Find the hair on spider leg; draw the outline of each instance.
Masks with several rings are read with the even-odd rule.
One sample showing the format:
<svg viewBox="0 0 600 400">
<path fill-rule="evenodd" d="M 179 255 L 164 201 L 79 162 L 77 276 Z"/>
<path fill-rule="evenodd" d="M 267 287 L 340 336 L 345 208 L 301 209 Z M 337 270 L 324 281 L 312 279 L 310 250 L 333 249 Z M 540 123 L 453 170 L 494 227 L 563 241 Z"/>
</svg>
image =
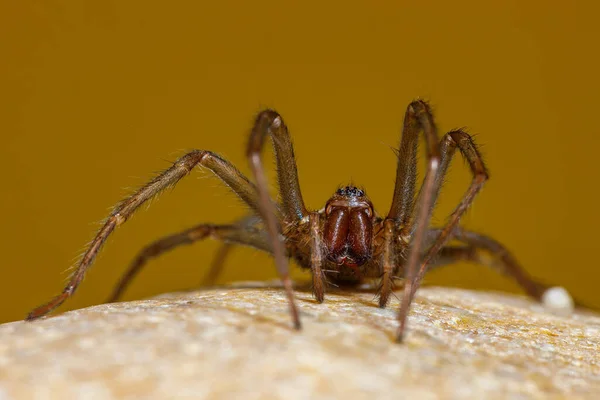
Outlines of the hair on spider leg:
<svg viewBox="0 0 600 400">
<path fill-rule="evenodd" d="M 477 133 L 471 133 L 469 128 L 466 126 L 461 127 L 455 128 L 449 131 L 449 133 L 461 132 L 467 135 L 469 141 L 474 150 L 478 155 L 481 160 L 484 161 L 484 156 L 481 150 L 486 145 L 477 141 L 476 138 L 481 135 Z M 469 159 L 463 158 L 464 165 L 468 165 Z M 489 172 L 486 168 L 486 173 L 488 173 L 489 178 Z"/>
<path fill-rule="evenodd" d="M 322 280 L 326 287 L 333 287 L 339 290 L 340 286 L 340 285 L 333 283 L 331 280 L 327 279 L 327 277 L 326 272 L 327 272 L 331 273 L 332 271 L 331 270 L 325 271 L 327 270 L 322 270 Z M 314 281 L 313 280 L 310 284 L 311 291 L 312 290 L 313 290 L 313 294 L 316 298 L 316 293 L 314 293 L 315 289 Z"/>
<path fill-rule="evenodd" d="M 359 288 L 367 281 L 379 279 L 378 293 L 380 306 L 385 307 L 390 296 L 395 294 L 395 282 L 400 274 L 404 274 L 404 288 L 398 312 L 399 327 L 396 332 L 397 342 L 402 341 L 412 300 L 427 270 L 459 261 L 477 261 L 472 253 L 448 244 L 453 239 L 463 245 L 490 251 L 503 272 L 511 277 L 533 298 L 540 300 L 545 290 L 544 286 L 533 280 L 502 245 L 489 237 L 459 228 L 460 220 L 488 179 L 487 168 L 471 136 L 463 130 L 451 131 L 439 138 L 430 102 L 415 99 L 406 108 L 399 147 L 393 150 L 396 156 L 396 177 L 391 205 L 387 213 L 378 215 L 365 190 L 351 183 L 335 190 L 322 208 L 311 210 L 305 206 L 301 191 L 291 136 L 281 115 L 271 109 L 266 109 L 257 114 L 247 142 L 246 153 L 252 175 L 252 181 L 224 158 L 208 150 L 192 150 L 181 156 L 168 167 L 126 196 L 113 207 L 79 261 L 62 293 L 35 309 L 27 316 L 27 320 L 37 319 L 51 312 L 75 293 L 102 247 L 116 228 L 124 223 L 143 205 L 148 205 L 166 189 L 173 187 L 196 168 L 210 171 L 241 199 L 255 217 L 251 222 L 220 225 L 203 223 L 159 239 L 145 247 L 134 260 L 113 294 L 115 299 L 149 260 L 178 247 L 211 238 L 227 243 L 252 247 L 271 254 L 287 298 L 294 328 L 301 329 L 301 323 L 289 272 L 289 258 L 294 259 L 300 268 L 312 272 L 313 295 L 321 302 L 325 300 L 328 284 Z M 471 173 L 471 182 L 458 205 L 440 229 L 431 227 L 431 215 L 452 159 L 457 152 L 466 160 Z M 261 156 L 268 135 L 275 159 L 278 202 L 273 201 Z M 425 172 L 421 186 L 417 186 L 418 145 L 424 141 Z"/>
<path fill-rule="evenodd" d="M 371 299 L 372 302 L 376 302 L 381 297 L 380 292 L 383 288 L 383 284 L 381 284 L 376 288 L 376 292 L 373 295 Z M 395 289 L 390 292 L 390 296 L 392 296 L 401 303 L 401 300 L 395 292 Z M 381 306 L 378 308 L 387 308 L 387 304 L 389 303 L 389 299 L 387 303 L 386 301 L 386 307 L 381 307 Z"/>
<path fill-rule="evenodd" d="M 340 272 L 340 271 L 328 269 L 324 269 L 321 271 L 334 274 L 339 274 Z"/>
</svg>

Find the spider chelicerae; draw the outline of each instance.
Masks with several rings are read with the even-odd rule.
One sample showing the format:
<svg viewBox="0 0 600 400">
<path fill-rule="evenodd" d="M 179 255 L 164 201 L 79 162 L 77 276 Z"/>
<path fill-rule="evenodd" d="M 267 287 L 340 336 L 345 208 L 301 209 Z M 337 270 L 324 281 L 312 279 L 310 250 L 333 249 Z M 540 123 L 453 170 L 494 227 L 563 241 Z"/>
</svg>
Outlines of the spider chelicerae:
<svg viewBox="0 0 600 400">
<path fill-rule="evenodd" d="M 493 267 L 513 278 L 533 298 L 541 300 L 546 287 L 531 279 L 504 246 L 489 237 L 458 227 L 459 221 L 488 178 L 486 167 L 470 135 L 459 129 L 445 134 L 440 141 L 430 107 L 426 101 L 415 100 L 407 107 L 399 149 L 395 186 L 391 206 L 386 215 L 378 215 L 364 190 L 351 186 L 339 188 L 321 210 L 313 211 L 307 209 L 302 198 L 291 138 L 282 117 L 273 110 L 262 111 L 257 116 L 250 134 L 247 151 L 254 182 L 245 177 L 237 168 L 213 152 L 202 150 L 190 151 L 132 195 L 117 204 L 87 249 L 63 291 L 47 303 L 33 310 L 26 318 L 31 320 L 44 316 L 60 305 L 75 292 L 108 236 L 143 204 L 187 175 L 197 166 L 209 169 L 246 203 L 254 214 L 237 223 L 226 225 L 202 224 L 159 240 L 146 247 L 137 257 L 115 291 L 111 300 L 115 300 L 147 260 L 178 246 L 209 238 L 256 248 L 272 254 L 287 297 L 294 327 L 300 330 L 301 324 L 289 274 L 288 258 L 293 258 L 303 268 L 312 271 L 312 289 L 317 302 L 324 302 L 327 284 L 359 285 L 367 279 L 379 279 L 378 306 L 385 307 L 388 303 L 397 277 L 404 277 L 404 288 L 398 318 L 397 340 L 402 341 L 410 304 L 427 270 L 461 260 L 472 261 Z M 442 182 L 457 148 L 468 163 L 474 178 L 461 200 L 442 228 L 430 228 L 429 222 Z M 270 197 L 260 152 L 268 135 L 272 140 L 276 159 L 280 201 L 276 204 Z M 416 193 L 417 145 L 421 132 L 426 142 L 427 170 L 421 189 Z"/>
</svg>

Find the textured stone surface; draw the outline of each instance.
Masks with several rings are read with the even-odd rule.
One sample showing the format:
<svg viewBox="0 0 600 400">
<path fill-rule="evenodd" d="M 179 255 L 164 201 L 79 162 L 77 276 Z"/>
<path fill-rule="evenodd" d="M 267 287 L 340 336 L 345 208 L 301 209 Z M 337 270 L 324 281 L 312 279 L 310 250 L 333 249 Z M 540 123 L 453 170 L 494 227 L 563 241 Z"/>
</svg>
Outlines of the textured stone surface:
<svg viewBox="0 0 600 400">
<path fill-rule="evenodd" d="M 150 300 L 96 306 L 29 323 L 17 322 L 0 325 L 0 398 L 99 399 L 242 398 L 246 399 L 391 398 L 435 399 L 472 398 L 600 398 L 600 316 L 590 313 L 577 313 L 569 317 L 554 316 L 544 312 L 542 307 L 523 298 L 493 293 L 483 293 L 452 289 L 428 288 L 419 292 L 410 317 L 408 337 L 404 346 L 393 343 L 397 299 L 386 309 L 376 308 L 372 293 L 329 292 L 325 304 L 317 304 L 306 290 L 297 295 L 304 325 L 303 332 L 292 331 L 284 295 L 280 289 L 228 287 L 189 293 L 177 293 Z"/>
</svg>

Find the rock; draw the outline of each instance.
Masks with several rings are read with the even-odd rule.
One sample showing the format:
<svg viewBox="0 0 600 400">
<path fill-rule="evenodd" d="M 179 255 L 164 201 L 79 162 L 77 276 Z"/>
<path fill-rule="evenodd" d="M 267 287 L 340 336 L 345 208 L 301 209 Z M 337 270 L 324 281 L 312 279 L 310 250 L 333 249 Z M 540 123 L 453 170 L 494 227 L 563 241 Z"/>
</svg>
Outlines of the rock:
<svg viewBox="0 0 600 400">
<path fill-rule="evenodd" d="M 315 303 L 309 290 L 296 293 L 304 327 L 300 333 L 292 330 L 286 301 L 281 288 L 246 287 L 227 287 L 164 295 L 156 299 L 95 306 L 32 322 L 14 322 L 0 326 L 0 399 L 157 399 L 180 398 L 307 399 L 334 398 L 378 399 L 407 398 L 417 399 L 494 398 L 600 398 L 600 316 L 589 312 L 576 312 L 568 318 L 546 313 L 541 306 L 522 297 L 444 288 L 424 288 L 418 292 L 410 317 L 408 333 L 404 345 L 394 344 L 396 298 L 386 310 L 377 308 L 372 293 L 339 291 L 328 293 L 324 304 Z"/>
</svg>

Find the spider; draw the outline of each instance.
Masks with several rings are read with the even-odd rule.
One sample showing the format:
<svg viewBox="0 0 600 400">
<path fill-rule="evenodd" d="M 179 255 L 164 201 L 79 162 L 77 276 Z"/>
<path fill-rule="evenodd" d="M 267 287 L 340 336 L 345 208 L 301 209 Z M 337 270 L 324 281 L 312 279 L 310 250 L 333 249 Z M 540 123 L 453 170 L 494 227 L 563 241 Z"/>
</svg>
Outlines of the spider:
<svg viewBox="0 0 600 400">
<path fill-rule="evenodd" d="M 314 211 L 307 209 L 302 198 L 291 138 L 282 117 L 274 110 L 267 109 L 257 114 L 247 145 L 247 155 L 255 182 L 251 182 L 235 166 L 211 151 L 194 150 L 179 158 L 174 164 L 131 195 L 116 205 L 87 249 L 63 291 L 47 303 L 33 310 L 25 319 L 33 320 L 48 314 L 74 294 L 103 244 L 116 227 L 120 226 L 143 204 L 187 175 L 197 166 L 210 170 L 249 206 L 254 215 L 229 225 L 201 224 L 161 239 L 149 245 L 138 255 L 110 299 L 115 301 L 131 279 L 148 260 L 180 245 L 193 243 L 210 237 L 231 244 L 247 245 L 272 254 L 287 297 L 294 328 L 301 329 L 301 323 L 289 274 L 288 258 L 294 258 L 301 268 L 312 271 L 312 289 L 317 302 L 324 302 L 327 284 L 359 285 L 367 279 L 380 279 L 377 304 L 383 308 L 388 304 L 397 277 L 404 276 L 404 288 L 398 315 L 397 342 L 403 340 L 410 304 L 427 270 L 462 260 L 472 261 L 493 267 L 513 278 L 531 297 L 540 301 L 546 287 L 531 279 L 505 247 L 489 237 L 459 227 L 459 221 L 488 178 L 488 172 L 472 138 L 463 130 L 454 130 L 444 135 L 440 142 L 430 105 L 422 100 L 414 100 L 407 108 L 399 147 L 395 185 L 391 207 L 385 215 L 378 215 L 364 190 L 352 186 L 340 187 L 321 209 Z M 468 162 L 473 179 L 461 200 L 442 228 L 430 228 L 429 224 L 442 182 L 456 149 Z M 277 204 L 270 197 L 260 152 L 268 135 L 272 139 L 276 160 L 280 200 Z M 427 171 L 420 189 L 416 194 L 417 146 L 421 132 L 426 142 Z M 450 239 L 461 244 L 450 245 Z M 482 252 L 493 256 L 483 257 Z"/>
</svg>

